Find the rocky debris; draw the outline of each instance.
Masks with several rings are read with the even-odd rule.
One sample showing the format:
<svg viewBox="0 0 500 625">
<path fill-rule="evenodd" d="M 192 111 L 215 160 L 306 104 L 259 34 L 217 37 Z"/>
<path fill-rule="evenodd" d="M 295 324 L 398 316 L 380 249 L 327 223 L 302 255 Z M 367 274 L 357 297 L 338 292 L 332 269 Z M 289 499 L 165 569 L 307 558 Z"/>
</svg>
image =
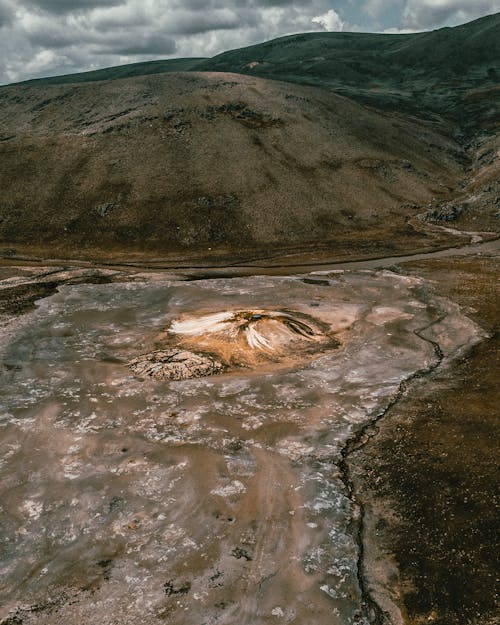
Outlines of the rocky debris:
<svg viewBox="0 0 500 625">
<path fill-rule="evenodd" d="M 185 113 L 185 109 L 181 108 L 175 108 L 166 111 L 163 116 L 163 120 L 166 122 L 171 122 L 175 120 L 180 114 Z"/>
<path fill-rule="evenodd" d="M 173 108 L 175 109 L 170 109 L 165 112 L 162 117 L 163 121 L 167 126 L 169 130 L 175 133 L 181 133 L 185 130 L 191 128 L 192 122 L 188 119 L 186 119 L 186 115 L 191 111 L 183 108 Z"/>
<path fill-rule="evenodd" d="M 364 158 L 357 161 L 357 163 L 360 168 L 367 170 L 384 179 L 390 181 L 395 181 L 396 177 L 393 170 L 393 163 L 377 159 Z"/>
<path fill-rule="evenodd" d="M 78 591 L 74 590 L 72 591 L 68 590 L 59 594 L 59 595 L 47 598 L 46 600 L 31 604 L 24 604 L 19 606 L 10 612 L 5 619 L 0 620 L 0 625 L 23 625 L 31 615 L 49 615 L 57 611 L 64 605 L 75 601 Z"/>
<path fill-rule="evenodd" d="M 478 156 L 477 160 L 480 165 L 490 165 L 497 159 L 498 155 L 495 149 L 489 149 L 484 152 Z"/>
<path fill-rule="evenodd" d="M 234 102 L 216 106 L 209 106 L 199 114 L 204 119 L 210 121 L 214 120 L 219 115 L 229 116 L 232 119 L 238 121 L 244 125 L 251 128 L 258 128 L 275 126 L 279 126 L 283 125 L 283 121 L 271 114 L 259 112 L 252 109 L 244 102 Z"/>
<path fill-rule="evenodd" d="M 498 178 L 498 168 L 482 164 L 480 156 L 468 169 L 471 175 L 464 178 L 460 184 L 461 191 L 454 198 L 450 197 L 446 199 L 433 198 L 427 206 L 427 212 L 421 217 L 428 222 L 459 222 L 461 230 L 487 231 L 496 232 L 498 227 L 496 221 L 500 204 L 500 184 Z M 454 191 L 448 187 L 447 191 Z"/>
<path fill-rule="evenodd" d="M 330 286 L 330 283 L 331 284 L 329 280 L 318 279 L 314 278 L 315 279 L 309 278 L 304 278 L 303 277 L 302 282 L 306 284 L 310 284 L 318 286 Z"/>
<path fill-rule="evenodd" d="M 401 208 L 405 210 L 412 209 L 410 210 L 415 210 L 420 208 L 419 205 L 413 202 L 406 202 L 402 204 L 401 203 Z"/>
<path fill-rule="evenodd" d="M 108 509 L 109 513 L 122 511 L 124 507 L 125 501 L 122 497 L 118 496 L 113 496 L 108 505 Z"/>
<path fill-rule="evenodd" d="M 225 371 L 226 366 L 212 357 L 204 354 L 199 354 L 189 351 L 177 349 L 167 349 L 163 350 L 158 350 L 142 355 L 128 363 L 129 368 L 137 375 L 151 377 L 157 380 L 182 380 L 207 376 L 219 374 Z"/>
<path fill-rule="evenodd" d="M 424 217 L 426 221 L 430 220 L 451 222 L 457 220 L 464 210 L 464 206 L 462 205 L 450 203 L 446 203 L 434 208 L 432 208 L 427 211 Z"/>
</svg>

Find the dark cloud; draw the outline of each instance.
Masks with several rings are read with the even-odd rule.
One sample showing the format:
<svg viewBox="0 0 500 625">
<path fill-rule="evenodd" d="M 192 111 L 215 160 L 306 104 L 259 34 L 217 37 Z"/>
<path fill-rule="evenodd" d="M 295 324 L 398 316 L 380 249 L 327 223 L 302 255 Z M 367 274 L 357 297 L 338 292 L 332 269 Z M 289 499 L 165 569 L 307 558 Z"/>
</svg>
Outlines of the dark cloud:
<svg viewBox="0 0 500 625">
<path fill-rule="evenodd" d="M 258 25 L 258 21 L 252 13 L 248 12 L 245 15 L 222 9 L 212 11 L 207 15 L 201 12 L 191 13 L 183 12 L 170 21 L 167 27 L 170 32 L 183 35 L 192 35 L 209 32 L 215 32 L 221 30 L 233 30 L 244 27 L 254 27 Z"/>
<path fill-rule="evenodd" d="M 313 7 L 319 4 L 313 0 L 309 0 L 302 2 L 297 2 L 297 0 L 235 0 L 231 1 L 225 0 L 173 0 L 169 3 L 172 8 L 176 8 L 190 11 L 195 10 L 203 11 L 207 13 L 212 9 L 228 8 L 237 11 L 244 9 L 251 11 L 269 7 L 285 7 L 294 6 L 302 7 L 305 13 L 309 7 Z M 330 2 L 322 2 L 325 9 L 331 8 Z"/>
<path fill-rule="evenodd" d="M 104 45 L 96 49 L 96 53 L 110 54 L 122 56 L 134 56 L 138 55 L 145 56 L 167 56 L 174 55 L 177 49 L 176 43 L 174 39 L 163 36 L 151 36 L 146 37 L 139 41 L 128 41 L 122 45 L 118 44 Z"/>
<path fill-rule="evenodd" d="M 12 21 L 14 13 L 13 8 L 11 4 L 5 0 L 0 0 L 0 28 L 9 25 Z"/>
<path fill-rule="evenodd" d="M 53 50 L 57 52 L 82 49 L 90 56 L 110 55 L 119 56 L 151 55 L 168 56 L 175 54 L 177 48 L 175 39 L 160 33 L 145 34 L 138 32 L 136 37 L 124 30 L 112 31 L 104 31 L 92 30 L 80 32 L 77 36 L 65 30 L 52 29 L 48 31 L 38 31 L 29 36 L 29 43 L 36 48 Z"/>
<path fill-rule="evenodd" d="M 62 48 L 69 47 L 82 43 L 81 41 L 77 41 L 68 31 L 63 29 L 52 28 L 45 30 L 37 30 L 31 33 L 27 34 L 26 39 L 29 44 L 37 48 L 44 49 L 57 50 Z"/>
<path fill-rule="evenodd" d="M 27 7 L 54 14 L 70 14 L 70 13 L 83 11 L 95 8 L 109 7 L 118 6 L 124 4 L 126 0 L 25 0 L 23 4 Z"/>
</svg>

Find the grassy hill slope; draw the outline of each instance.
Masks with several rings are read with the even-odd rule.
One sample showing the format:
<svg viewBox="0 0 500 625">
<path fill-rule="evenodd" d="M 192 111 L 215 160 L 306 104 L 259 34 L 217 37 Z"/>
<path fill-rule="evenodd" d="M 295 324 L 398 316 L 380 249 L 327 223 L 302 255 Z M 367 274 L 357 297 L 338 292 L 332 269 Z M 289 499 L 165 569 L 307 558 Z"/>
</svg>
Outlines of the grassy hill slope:
<svg viewBox="0 0 500 625">
<path fill-rule="evenodd" d="M 421 205 L 434 197 L 445 196 L 463 175 L 456 145 L 426 123 L 374 111 L 324 90 L 232 74 L 188 73 L 141 77 L 118 81 L 56 86 L 21 86 L 0 90 L 0 237 L 6 247 L 28 245 L 42 253 L 69 255 L 132 251 L 154 255 L 216 248 L 237 255 L 241 250 L 326 245 L 335 250 L 359 246 L 373 252 L 417 245 L 405 219 L 416 211 L 407 204 Z"/>
</svg>

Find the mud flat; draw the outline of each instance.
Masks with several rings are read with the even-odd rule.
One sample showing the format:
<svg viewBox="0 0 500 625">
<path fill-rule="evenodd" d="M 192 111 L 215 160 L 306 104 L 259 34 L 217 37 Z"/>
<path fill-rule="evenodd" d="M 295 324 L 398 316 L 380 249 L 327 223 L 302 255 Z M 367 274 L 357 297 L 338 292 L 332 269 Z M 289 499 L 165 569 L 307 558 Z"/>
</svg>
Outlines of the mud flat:
<svg viewBox="0 0 500 625">
<path fill-rule="evenodd" d="M 359 541 L 361 510 L 345 475 L 346 446 L 399 399 L 404 386 L 452 360 L 483 338 L 485 332 L 453 303 L 430 292 L 425 280 L 384 270 L 334 271 L 315 276 L 225 278 L 190 282 L 167 280 L 163 274 L 108 284 L 64 284 L 21 317 L 3 319 L 2 361 L 1 481 L 2 545 L 0 622 L 6 624 L 155 623 L 368 623 L 377 617 L 364 574 Z M 278 367 L 241 365 L 227 374 L 180 381 L 136 377 L 126 365 L 136 357 L 154 349 L 159 337 L 187 317 L 253 309 L 304 318 L 336 339 L 329 350 L 304 354 L 300 362 L 282 357 Z M 107 281 L 125 279 L 120 275 L 107 275 Z M 23 282 L 23 276 L 11 276 L 6 280 Z"/>
</svg>

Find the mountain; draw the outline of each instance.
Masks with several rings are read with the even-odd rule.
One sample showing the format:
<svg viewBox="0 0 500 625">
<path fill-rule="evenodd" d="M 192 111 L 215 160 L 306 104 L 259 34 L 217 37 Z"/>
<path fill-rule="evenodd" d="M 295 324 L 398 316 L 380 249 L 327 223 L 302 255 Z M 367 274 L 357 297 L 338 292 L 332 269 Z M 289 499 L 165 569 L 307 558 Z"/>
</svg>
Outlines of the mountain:
<svg viewBox="0 0 500 625">
<path fill-rule="evenodd" d="M 500 13 L 454 28 L 445 28 L 430 32 L 401 35 L 346 33 L 317 33 L 294 35 L 254 46 L 227 52 L 199 63 L 196 70 L 229 71 L 329 88 L 354 99 L 382 108 L 403 110 L 421 114 L 444 114 L 446 118 L 469 125 L 475 123 L 475 119 L 467 119 L 471 102 L 484 104 L 484 113 L 488 122 L 493 112 L 498 116 L 500 100 Z"/>
<path fill-rule="evenodd" d="M 312 253 L 338 257 L 397 253 L 439 245 L 443 238 L 428 238 L 414 224 L 414 215 L 426 209 L 431 217 L 485 229 L 497 228 L 498 166 L 498 73 L 500 15 L 494 15 L 456 28 L 412 35 L 375 35 L 352 33 L 316 33 L 292 36 L 207 59 L 185 59 L 139 64 L 0 87 L 0 249 L 9 254 L 109 259 L 213 257 L 237 260 L 265 254 Z"/>
</svg>

